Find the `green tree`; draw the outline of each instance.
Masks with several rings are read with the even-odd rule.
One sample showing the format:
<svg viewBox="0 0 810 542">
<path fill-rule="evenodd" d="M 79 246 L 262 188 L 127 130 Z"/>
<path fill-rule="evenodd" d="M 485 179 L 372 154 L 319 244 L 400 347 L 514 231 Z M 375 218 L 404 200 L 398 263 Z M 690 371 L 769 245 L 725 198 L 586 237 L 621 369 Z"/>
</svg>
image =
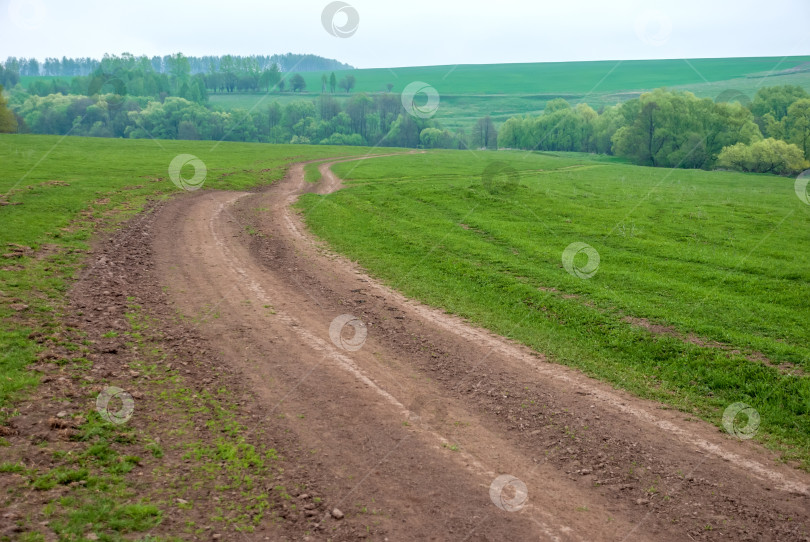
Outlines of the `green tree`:
<svg viewBox="0 0 810 542">
<path fill-rule="evenodd" d="M 472 132 L 472 145 L 477 148 L 497 149 L 498 143 L 498 134 L 493 121 L 489 115 L 478 120 L 475 125 Z"/>
<path fill-rule="evenodd" d="M 172 88 L 176 90 L 180 88 L 183 84 L 188 82 L 190 75 L 190 64 L 188 59 L 181 53 L 168 56 L 168 66 Z"/>
<path fill-rule="evenodd" d="M 783 119 L 785 126 L 785 131 L 791 143 L 795 143 L 803 151 L 805 158 L 810 159 L 810 99 L 801 99 L 794 102 L 788 109 L 787 116 Z"/>
<path fill-rule="evenodd" d="M 318 99 L 320 119 L 324 121 L 330 121 L 340 113 L 340 107 L 338 101 L 334 98 L 323 93 Z"/>
<path fill-rule="evenodd" d="M 718 166 L 746 172 L 771 173 L 782 175 L 793 175 L 808 167 L 808 163 L 805 159 L 802 150 L 795 145 L 779 140 L 768 138 L 749 145 L 738 143 L 723 149 L 718 158 Z"/>
<path fill-rule="evenodd" d="M 3 86 L 0 84 L 0 133 L 12 133 L 17 131 L 17 122 L 15 116 L 11 110 L 7 106 L 6 98 L 3 95 Z"/>
<path fill-rule="evenodd" d="M 303 77 L 299 74 L 294 74 L 290 81 L 290 87 L 293 92 L 298 92 L 303 91 L 306 87 L 306 83 Z"/>
<path fill-rule="evenodd" d="M 764 87 L 758 90 L 751 105 L 751 109 L 755 116 L 759 118 L 763 117 L 769 113 L 774 117 L 776 121 L 780 121 L 787 115 L 788 109 L 795 101 L 802 99 L 810 98 L 810 96 L 803 88 L 793 85 Z"/>
<path fill-rule="evenodd" d="M 453 138 L 452 134 L 446 131 L 431 127 L 429 127 L 422 130 L 420 134 L 420 143 L 423 148 L 448 148 L 452 146 Z"/>
<path fill-rule="evenodd" d="M 561 110 L 566 110 L 571 109 L 570 105 L 565 99 L 561 98 L 556 98 L 546 103 L 544 111 L 545 114 L 551 114 Z"/>
<path fill-rule="evenodd" d="M 351 75 L 348 75 L 340 80 L 339 86 L 347 92 L 345 93 L 350 93 L 355 86 L 356 82 L 355 76 Z"/>
<path fill-rule="evenodd" d="M 281 79 L 281 74 L 277 65 L 273 64 L 270 68 L 264 70 L 261 75 L 259 81 L 261 86 L 266 89 L 267 92 L 270 92 L 271 88 L 275 87 Z"/>
<path fill-rule="evenodd" d="M 740 142 L 748 144 L 762 138 L 758 128 L 754 123 L 749 112 L 737 103 L 715 103 L 709 99 L 699 99 L 689 92 L 670 92 L 660 88 L 652 92 L 645 93 L 638 99 L 628 101 L 620 107 L 624 118 L 623 126 L 612 135 L 613 151 L 618 155 L 629 157 L 640 165 L 693 168 L 710 168 L 722 148 Z"/>
<path fill-rule="evenodd" d="M 336 91 L 337 85 L 337 81 L 336 76 L 334 72 L 332 72 L 330 76 L 329 83 L 330 91 L 333 95 Z"/>
</svg>

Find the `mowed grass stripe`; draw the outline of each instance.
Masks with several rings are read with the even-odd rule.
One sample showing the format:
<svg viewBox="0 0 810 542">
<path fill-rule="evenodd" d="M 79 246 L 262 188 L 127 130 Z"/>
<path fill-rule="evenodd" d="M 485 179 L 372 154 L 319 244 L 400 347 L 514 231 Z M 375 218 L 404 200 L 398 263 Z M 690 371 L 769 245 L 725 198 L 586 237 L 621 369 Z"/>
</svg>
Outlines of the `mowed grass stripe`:
<svg viewBox="0 0 810 542">
<path fill-rule="evenodd" d="M 549 354 L 555 361 L 570 365 L 645 397 L 655 398 L 719 424 L 723 408 L 740 400 L 754 406 L 763 418 L 759 438 L 810 465 L 810 377 L 810 331 L 805 324 L 810 316 L 810 272 L 806 250 L 810 235 L 810 209 L 795 197 L 792 178 L 717 172 L 659 170 L 628 165 L 615 160 L 584 155 L 555 156 L 509 152 L 479 153 L 445 151 L 421 155 L 390 157 L 360 164 L 337 164 L 336 174 L 348 177 L 349 188 L 328 196 L 308 195 L 300 203 L 313 230 L 380 278 L 409 295 L 462 316 Z M 588 281 L 567 274 L 560 262 L 564 248 L 580 240 L 598 249 L 602 260 L 598 273 Z M 517 190 L 491 194 L 482 187 L 481 172 L 495 159 L 522 171 Z M 624 318 L 644 318 L 655 324 L 672 326 L 680 336 L 654 334 Z M 689 334 L 728 345 L 726 349 L 694 344 L 681 338 Z"/>
</svg>

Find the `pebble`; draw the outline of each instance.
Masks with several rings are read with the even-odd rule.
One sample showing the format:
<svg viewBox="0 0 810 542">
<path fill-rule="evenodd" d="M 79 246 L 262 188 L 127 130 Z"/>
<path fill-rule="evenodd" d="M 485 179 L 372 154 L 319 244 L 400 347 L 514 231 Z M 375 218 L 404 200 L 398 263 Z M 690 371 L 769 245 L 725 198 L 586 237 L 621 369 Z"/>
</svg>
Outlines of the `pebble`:
<svg viewBox="0 0 810 542">
<path fill-rule="evenodd" d="M 344 513 L 340 510 L 338 508 L 334 508 L 331 512 L 331 514 L 334 518 L 339 520 L 343 518 L 344 518 Z"/>
</svg>

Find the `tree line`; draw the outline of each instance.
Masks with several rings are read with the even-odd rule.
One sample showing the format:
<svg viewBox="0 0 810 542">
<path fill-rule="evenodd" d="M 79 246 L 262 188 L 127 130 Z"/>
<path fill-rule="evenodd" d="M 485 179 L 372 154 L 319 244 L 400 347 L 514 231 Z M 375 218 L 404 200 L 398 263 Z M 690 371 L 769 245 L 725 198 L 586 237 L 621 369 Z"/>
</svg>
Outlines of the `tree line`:
<svg viewBox="0 0 810 542">
<path fill-rule="evenodd" d="M 282 72 L 299 72 L 345 70 L 355 69 L 350 65 L 316 55 L 285 53 L 287 54 L 241 56 L 237 55 L 223 55 L 187 56 L 191 74 L 204 73 L 219 71 L 222 62 L 256 65 L 262 71 L 274 65 Z M 53 57 L 46 58 L 41 62 L 35 58 L 15 57 L 9 56 L 1 67 L 22 76 L 56 76 L 63 77 L 86 76 L 97 70 L 104 61 L 115 56 L 106 54 L 102 60 L 86 57 L 81 58 Z M 139 61 L 145 58 L 154 72 L 168 74 L 174 55 L 148 57 L 144 56 L 137 57 Z M 123 53 L 122 58 L 133 57 L 130 53 Z"/>
<path fill-rule="evenodd" d="M 220 57 L 200 57 L 195 60 L 199 63 L 201 59 L 208 61 L 207 71 L 195 71 L 193 57 L 187 57 L 181 53 L 150 59 L 144 56 L 136 57 L 126 53 L 120 56 L 106 54 L 87 75 L 76 75 L 66 79 L 55 78 L 51 79 L 38 78 L 28 83 L 27 92 L 32 95 L 45 96 L 58 93 L 62 94 L 93 95 L 105 92 L 111 92 L 124 95 L 145 96 L 162 99 L 168 96 L 176 96 L 200 103 L 207 101 L 207 93 L 260 92 L 283 91 L 300 92 L 306 91 L 306 82 L 300 73 L 286 73 L 279 63 L 270 61 L 277 59 L 286 67 L 346 65 L 311 55 L 275 55 L 271 57 L 254 56 L 246 57 L 227 55 Z M 333 71 L 330 78 L 323 74 L 322 91 L 335 93 L 339 88 L 348 94 L 356 84 L 355 76 L 348 74 L 338 81 Z M 5 66 L 0 66 L 0 84 L 12 90 L 20 81 L 19 71 L 15 71 L 19 63 L 16 59 L 10 59 Z"/>
<path fill-rule="evenodd" d="M 501 126 L 497 136 L 498 147 L 546 151 L 573 151 L 619 155 L 645 166 L 712 169 L 718 167 L 748 171 L 793 174 L 807 167 L 810 159 L 810 95 L 800 87 L 787 85 L 761 88 L 748 106 L 736 101 L 716 101 L 698 98 L 691 93 L 658 89 L 599 112 L 582 102 L 574 107 L 561 98 L 549 101 L 542 115 L 512 117 Z"/>
<path fill-rule="evenodd" d="M 204 140 L 250 141 L 272 143 L 286 143 L 445 148 L 465 148 L 464 134 L 454 134 L 441 128 L 434 120 L 416 118 L 406 113 L 397 94 L 383 94 L 372 96 L 357 93 L 342 105 L 333 96 L 321 95 L 317 99 L 295 101 L 282 106 L 276 101 L 249 111 L 242 109 L 223 111 L 176 96 L 166 97 L 162 100 L 113 94 L 90 96 L 53 94 L 46 96 L 33 96 L 12 92 L 11 106 L 18 123 L 16 131 L 43 134 L 67 134 L 81 136 Z"/>
</svg>

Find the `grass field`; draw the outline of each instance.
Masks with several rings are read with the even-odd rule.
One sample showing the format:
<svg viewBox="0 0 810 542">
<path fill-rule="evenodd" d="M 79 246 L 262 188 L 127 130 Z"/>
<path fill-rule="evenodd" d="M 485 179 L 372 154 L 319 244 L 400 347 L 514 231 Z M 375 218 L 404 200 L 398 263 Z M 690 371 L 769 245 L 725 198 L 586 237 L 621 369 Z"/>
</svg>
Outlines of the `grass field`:
<svg viewBox="0 0 810 542">
<path fill-rule="evenodd" d="M 553 361 L 575 367 L 636 394 L 658 400 L 720 425 L 723 410 L 732 403 L 745 402 L 762 415 L 757 438 L 810 466 L 810 310 L 810 257 L 804 249 L 810 241 L 810 208 L 795 197 L 793 180 L 773 176 L 636 167 L 606 158 L 569 154 L 477 153 L 447 151 L 336 165 L 335 172 L 349 179 L 349 188 L 328 196 L 306 195 L 301 204 L 314 231 L 379 277 L 409 295 L 462 316 L 547 354 Z M 564 251 L 573 243 L 588 243 L 602 260 L 595 275 L 585 280 L 563 268 Z M 515 169 L 512 184 L 483 182 L 482 173 L 494 161 Z M 587 255 L 580 252 L 572 264 L 587 273 Z"/>
<path fill-rule="evenodd" d="M 355 75 L 357 82 L 356 92 L 383 92 L 388 82 L 394 84 L 394 92 L 400 92 L 410 82 L 418 80 L 432 85 L 442 94 L 489 94 L 517 94 L 521 95 L 547 93 L 586 94 L 594 91 L 608 92 L 693 84 L 742 78 L 749 74 L 788 69 L 810 60 L 810 56 L 797 57 L 779 57 L 704 59 L 645 60 L 473 65 L 408 67 L 356 70 L 335 72 L 338 79 L 349 73 Z M 303 73 L 309 91 L 320 91 L 322 72 Z"/>
<path fill-rule="evenodd" d="M 29 305 L 37 316 L 30 325 L 45 325 L 59 309 L 68 281 L 88 247 L 88 239 L 100 221 L 106 221 L 110 226 L 142 210 L 148 199 L 166 197 L 180 190 L 169 180 L 168 165 L 178 154 L 191 154 L 200 158 L 208 168 L 204 188 L 241 189 L 270 183 L 282 177 L 290 162 L 329 156 L 365 154 L 368 148 L 246 144 L 203 142 L 129 140 L 43 136 L 1 135 L 0 140 L 0 193 L 7 196 L 4 200 L 18 205 L 0 206 L 3 227 L 0 231 L 0 290 L 7 303 L 0 304 L 0 317 L 5 323 L 0 334 L 0 375 L 0 407 L 6 405 L 10 397 L 34 384 L 33 375 L 23 369 L 36 357 L 35 343 L 27 337 L 34 329 L 16 322 L 11 304 Z M 23 253 L 10 250 L 11 243 L 32 249 Z M 182 172 L 187 179 L 194 173 L 190 166 Z M 38 253 L 52 254 L 49 258 L 38 257 Z"/>
<path fill-rule="evenodd" d="M 792 180 L 771 176 L 636 167 L 615 158 L 573 154 L 443 151 L 335 165 L 349 187 L 329 196 L 306 195 L 300 204 L 312 229 L 382 279 L 411 296 L 460 315 L 546 354 L 550 361 L 572 366 L 609 383 L 719 425 L 723 410 L 736 401 L 752 405 L 762 417 L 756 438 L 810 469 L 810 332 L 808 325 L 810 208 L 796 197 Z M 15 416 L 15 398 L 36 396 L 37 374 L 28 370 L 42 349 L 36 336 L 61 337 L 62 346 L 80 355 L 87 345 L 63 337 L 66 293 L 76 272 L 87 261 L 92 237 L 141 212 L 149 201 L 169 197 L 180 190 L 169 180 L 168 166 L 178 154 L 196 155 L 208 168 L 203 189 L 245 189 L 279 180 L 291 162 L 369 153 L 366 148 L 4 135 L 0 137 L 0 215 L 0 300 L 0 423 Z M 128 473 L 146 459 L 125 451 L 143 446 L 142 456 L 163 454 L 148 434 L 105 423 L 89 405 L 77 438 L 85 447 L 76 455 L 57 455 L 51 467 L 30 467 L 21 462 L 0 462 L 0 473 L 22 477 L 31 491 L 70 487 L 62 498 L 42 504 L 52 529 L 65 539 L 82 539 L 90 524 L 113 540 L 129 539 L 160 524 L 176 505 L 174 500 L 133 499 Z M 167 419 L 184 420 L 210 401 L 210 417 L 229 408 L 226 400 L 193 394 L 176 378 L 154 380 L 155 391 L 166 396 Z M 129 338 L 144 355 L 139 371 L 162 358 L 161 348 L 140 336 L 149 320 L 133 305 Z M 230 434 L 219 449 L 244 449 L 244 431 L 223 420 L 210 426 L 213 434 Z M 571 243 L 588 243 L 601 259 L 591 278 L 579 278 L 596 261 L 581 253 L 564 262 Z M 226 465 L 249 476 L 269 476 L 272 460 L 258 470 L 237 456 Z M 85 375 L 94 362 L 78 357 L 54 362 L 63 370 Z M 200 472 L 223 469 L 219 456 L 195 462 Z M 177 445 L 200 449 L 205 443 L 192 435 Z M 304 168 L 308 182 L 318 180 L 317 162 Z M 238 507 L 227 518 L 239 526 L 244 514 Z M 204 532 L 193 524 L 188 532 Z"/>
<path fill-rule="evenodd" d="M 321 157 L 367 153 L 369 149 L 336 147 L 272 146 L 259 144 L 99 139 L 69 137 L 0 135 L 0 214 L 3 226 L 0 235 L 0 427 L 19 415 L 16 399 L 31 398 L 56 409 L 69 402 L 66 398 L 49 396 L 36 389 L 40 373 L 28 369 L 47 348 L 37 336 L 72 353 L 71 358 L 53 360 L 59 375 L 87 376 L 95 364 L 87 353 L 87 341 L 73 335 L 62 319 L 77 317 L 66 312 L 66 293 L 76 272 L 87 260 L 92 237 L 141 212 L 149 201 L 168 197 L 180 190 L 168 179 L 169 164 L 179 154 L 193 154 L 203 161 L 208 171 L 203 188 L 242 189 L 270 183 L 281 178 L 291 162 Z M 16 452 L 8 439 L 0 437 L 0 471 L 6 483 L 0 507 L 22 502 L 31 491 L 40 492 L 41 512 L 48 520 L 48 528 L 64 540 L 87 540 L 89 525 L 100 534 L 98 540 L 129 540 L 161 523 L 167 515 L 177 513 L 170 483 L 166 494 L 136 499 L 129 472 L 153 459 L 158 463 L 164 452 L 151 431 L 106 423 L 88 402 L 79 407 L 82 424 L 73 437 L 72 452 L 39 447 L 52 462 L 8 461 Z M 272 476 L 269 469 L 278 467 L 274 451 L 255 448 L 244 440 L 247 430 L 232 419 L 234 408 L 224 389 L 192 395 L 177 374 L 157 375 L 152 364 L 166 359 L 161 345 L 143 338 L 152 324 L 136 304 L 130 306 L 127 315 L 132 330 L 121 335 L 142 353 L 138 363 L 127 367 L 152 374 L 156 395 L 164 400 L 163 413 L 181 428 L 195 412 L 205 411 L 217 439 L 216 453 L 210 452 L 211 443 L 195 436 L 183 437 L 165 453 L 193 450 L 197 485 L 212 471 L 240 472 L 243 479 Z M 269 494 L 246 483 L 238 488 L 251 498 L 250 516 L 239 505 L 215 516 L 234 528 L 251 529 L 250 518 L 260 517 Z M 42 540 L 43 525 L 31 524 L 19 540 Z M 60 497 L 52 499 L 47 491 L 63 487 Z M 184 179 L 195 175 L 191 166 L 182 170 Z M 186 534 L 203 530 L 187 522 Z M 148 536 L 139 540 L 164 540 Z M 15 476 L 20 484 L 8 484 Z"/>
</svg>

